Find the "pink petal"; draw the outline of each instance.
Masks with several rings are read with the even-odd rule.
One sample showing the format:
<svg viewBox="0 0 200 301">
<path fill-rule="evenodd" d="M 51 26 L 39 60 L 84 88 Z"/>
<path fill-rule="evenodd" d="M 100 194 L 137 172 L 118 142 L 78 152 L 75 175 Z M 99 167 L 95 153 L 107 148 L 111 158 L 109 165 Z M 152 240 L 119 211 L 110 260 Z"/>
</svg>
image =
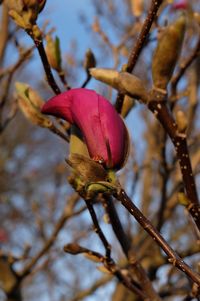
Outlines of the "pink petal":
<svg viewBox="0 0 200 301">
<path fill-rule="evenodd" d="M 92 158 L 96 157 L 103 158 L 108 168 L 120 168 L 123 164 L 127 155 L 128 137 L 126 128 L 123 121 L 109 101 L 94 91 L 80 88 L 81 89 L 73 89 L 54 97 L 45 104 L 42 109 L 42 113 L 49 114 L 65 119 L 71 123 L 76 124 L 80 129 L 83 135 L 88 148 L 89 153 Z M 111 157 L 111 163 L 109 160 L 109 149 L 110 147 Z M 111 166 L 109 166 L 110 162 Z"/>
</svg>

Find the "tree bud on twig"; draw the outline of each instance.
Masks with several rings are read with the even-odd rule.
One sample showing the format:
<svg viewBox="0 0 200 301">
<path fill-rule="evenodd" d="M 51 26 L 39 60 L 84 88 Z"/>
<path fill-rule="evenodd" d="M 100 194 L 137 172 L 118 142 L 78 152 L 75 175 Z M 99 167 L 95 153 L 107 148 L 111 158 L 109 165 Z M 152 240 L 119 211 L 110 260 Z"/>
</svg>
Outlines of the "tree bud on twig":
<svg viewBox="0 0 200 301">
<path fill-rule="evenodd" d="M 42 104 L 42 100 L 37 93 L 33 90 L 26 84 L 17 82 L 16 84 L 17 98 L 19 107 L 27 119 L 31 121 L 32 123 L 46 128 L 51 128 L 52 124 L 51 120 L 45 116 L 40 112 L 40 108 Z M 29 94 L 30 91 L 30 96 Z"/>
<path fill-rule="evenodd" d="M 134 75 L 127 72 L 119 72 L 115 70 L 111 69 L 90 68 L 90 72 L 91 74 L 94 78 L 107 84 L 118 90 L 120 93 L 127 94 L 132 97 L 144 101 L 142 102 L 147 102 L 148 96 L 147 92 L 142 82 L 139 78 Z"/>
<path fill-rule="evenodd" d="M 84 62 L 84 64 L 83 64 L 86 71 L 89 72 L 89 69 L 95 67 L 96 65 L 96 60 L 94 55 L 92 51 L 90 50 L 92 49 L 88 49 L 86 52 Z"/>
<path fill-rule="evenodd" d="M 35 23 L 37 19 L 39 12 L 43 9 L 46 2 L 46 0 L 5 0 L 5 2 L 9 10 L 9 14 L 13 19 L 17 25 L 25 29 L 26 30 L 30 30 Z"/>
<path fill-rule="evenodd" d="M 48 60 L 51 67 L 57 71 L 61 71 L 61 56 L 60 45 L 60 41 L 58 37 L 57 36 L 54 40 L 51 36 L 52 35 L 47 35 L 46 38 L 47 43 L 46 48 L 45 48 Z"/>
<path fill-rule="evenodd" d="M 167 85 L 170 80 L 180 53 L 184 36 L 186 24 L 186 20 L 185 16 L 181 16 L 180 18 L 170 25 L 166 27 L 163 31 L 159 40 L 153 56 L 152 67 L 152 74 L 154 86 L 162 89 L 166 89 Z"/>
<path fill-rule="evenodd" d="M 83 180 L 91 182 L 91 181 L 95 182 L 99 181 L 103 180 L 102 181 L 106 180 L 107 176 L 107 172 L 106 171 L 102 165 L 89 158 L 84 156 L 77 153 L 72 153 L 74 154 L 70 154 L 69 159 L 66 159 L 66 161 L 74 170 L 78 175 L 78 176 L 82 177 Z"/>
<path fill-rule="evenodd" d="M 83 252 L 85 249 L 81 247 L 81 246 L 76 243 L 70 243 L 64 246 L 64 252 L 69 253 L 75 255 L 82 253 L 83 253 Z"/>
<path fill-rule="evenodd" d="M 96 262 L 98 263 L 102 261 L 101 258 L 94 253 L 90 252 L 86 252 L 82 254 L 85 255 L 83 256 L 91 261 Z"/>
<path fill-rule="evenodd" d="M 181 133 L 185 133 L 187 129 L 188 124 L 187 119 L 185 114 L 182 110 L 178 110 L 176 113 L 176 121 L 178 129 L 179 132 Z"/>
</svg>

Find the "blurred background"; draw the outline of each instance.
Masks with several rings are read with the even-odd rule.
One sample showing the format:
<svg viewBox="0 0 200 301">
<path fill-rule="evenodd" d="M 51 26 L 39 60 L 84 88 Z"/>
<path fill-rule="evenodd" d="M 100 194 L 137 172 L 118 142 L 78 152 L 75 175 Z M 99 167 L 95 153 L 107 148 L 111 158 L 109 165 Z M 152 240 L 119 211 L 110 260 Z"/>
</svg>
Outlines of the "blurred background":
<svg viewBox="0 0 200 301">
<path fill-rule="evenodd" d="M 122 286 L 113 275 L 107 274 L 99 269 L 100 265 L 80 255 L 74 256 L 63 251 L 63 246 L 68 243 L 75 242 L 89 249 L 103 253 L 103 247 L 93 229 L 92 222 L 84 203 L 69 184 L 67 179 L 71 172 L 65 161 L 69 153 L 68 143 L 47 129 L 33 124 L 22 113 L 16 101 L 15 82 L 28 83 L 45 101 L 54 95 L 46 80 L 42 63 L 30 37 L 9 18 L 4 1 L 1 7 L 0 29 L 1 33 L 0 64 L 0 226 L 0 300 L 19 301 L 76 301 L 80 300 L 95 301 L 99 300 L 128 301 L 141 300 Z M 126 122 L 131 140 L 130 156 L 127 164 L 118 174 L 121 182 L 128 194 L 160 231 L 174 249 L 197 271 L 199 266 L 199 235 L 189 215 L 179 203 L 178 194 L 183 188 L 180 172 L 172 144 L 163 129 L 151 113 L 143 104 L 132 99 L 127 101 Z M 140 32 L 151 1 L 141 0 L 56 0 L 47 0 L 44 8 L 38 18 L 38 24 L 44 34 L 48 33 L 52 38 L 59 37 L 62 60 L 62 67 L 69 87 L 81 87 L 87 77 L 87 73 L 84 67 L 86 52 L 90 49 L 95 56 L 97 67 L 121 70 L 122 65 L 126 63 L 131 50 Z M 169 264 L 163 253 L 119 203 L 115 205 L 128 238 L 134 247 L 136 256 L 164 301 L 200 300 L 192 296 L 194 288 L 191 282 L 179 271 Z M 183 12 L 187 17 L 187 28 L 180 59 L 174 73 L 178 72 L 178 66 L 192 55 L 199 40 L 200 1 L 166 1 L 162 4 L 134 71 L 148 90 L 152 85 L 151 62 L 157 39 L 166 25 L 176 20 Z M 200 133 L 199 110 L 199 54 L 197 54 L 178 83 L 175 101 L 169 84 L 169 102 L 173 104 L 173 114 L 181 110 L 186 116 L 188 124 L 188 141 L 194 173 L 198 189 L 200 184 L 199 177 L 200 168 L 199 137 Z M 112 248 L 112 256 L 121 268 L 125 270 L 127 262 L 102 206 L 99 201 L 95 207 L 100 224 Z M 87 86 L 108 98 L 114 104 L 117 94 L 114 89 L 91 78 Z M 62 91 L 66 90 L 57 73 L 54 69 L 53 73 Z M 61 128 L 69 128 L 69 124 L 61 125 L 58 120 L 52 119 Z M 180 8 L 175 4 L 180 3 L 187 4 Z M 23 54 L 30 48 L 28 55 Z M 18 278 L 23 274 L 23 279 Z"/>
</svg>

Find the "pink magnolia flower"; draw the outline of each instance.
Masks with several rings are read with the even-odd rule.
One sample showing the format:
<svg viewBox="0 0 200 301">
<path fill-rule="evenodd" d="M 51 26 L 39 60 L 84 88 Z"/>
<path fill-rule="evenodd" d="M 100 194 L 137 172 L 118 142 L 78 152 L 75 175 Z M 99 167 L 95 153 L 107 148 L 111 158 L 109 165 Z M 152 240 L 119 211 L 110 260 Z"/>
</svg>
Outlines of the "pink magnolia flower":
<svg viewBox="0 0 200 301">
<path fill-rule="evenodd" d="M 120 169 L 126 160 L 128 152 L 129 140 L 127 129 L 123 121 L 109 101 L 94 91 L 87 89 L 79 88 L 77 89 L 72 89 L 56 96 L 47 101 L 42 108 L 42 113 L 52 115 L 66 120 L 72 124 L 77 125 L 81 131 L 87 146 L 91 158 L 98 161 L 102 159 L 107 168 Z"/>
</svg>

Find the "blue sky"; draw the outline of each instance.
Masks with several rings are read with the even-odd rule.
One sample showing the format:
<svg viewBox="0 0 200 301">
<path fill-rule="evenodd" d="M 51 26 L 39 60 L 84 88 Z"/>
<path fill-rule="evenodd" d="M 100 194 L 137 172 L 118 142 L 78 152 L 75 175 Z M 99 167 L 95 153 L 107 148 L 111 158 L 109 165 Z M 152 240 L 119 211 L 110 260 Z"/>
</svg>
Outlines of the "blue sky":
<svg viewBox="0 0 200 301">
<path fill-rule="evenodd" d="M 72 39 L 77 39 L 81 45 L 80 51 L 83 49 L 87 49 L 89 41 L 89 37 L 84 27 L 80 22 L 79 16 L 81 12 L 87 15 L 92 21 L 94 17 L 94 12 L 91 5 L 90 0 L 56 0 L 58 1 L 51 0 L 47 0 L 47 4 L 43 13 L 44 18 L 49 20 L 51 24 L 56 27 L 56 33 L 62 41 L 61 44 L 62 50 L 65 51 L 68 49 L 69 44 Z M 41 14 L 41 20 L 43 19 Z M 63 4 L 65 1 L 66 5 Z"/>
</svg>

